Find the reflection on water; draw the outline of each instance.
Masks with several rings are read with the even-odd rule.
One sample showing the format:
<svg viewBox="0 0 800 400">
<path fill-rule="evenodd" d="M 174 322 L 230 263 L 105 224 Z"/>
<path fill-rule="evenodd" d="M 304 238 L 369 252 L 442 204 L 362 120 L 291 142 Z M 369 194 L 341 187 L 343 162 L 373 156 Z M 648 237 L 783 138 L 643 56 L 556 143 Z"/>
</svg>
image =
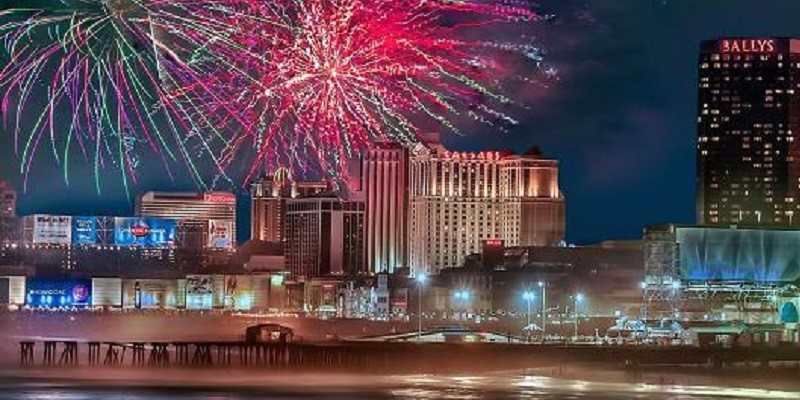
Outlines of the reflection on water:
<svg viewBox="0 0 800 400">
<path fill-rule="evenodd" d="M 452 399 L 544 399 L 662 399 L 667 400 L 702 399 L 800 399 L 800 392 L 706 386 L 656 385 L 636 383 L 605 383 L 527 375 L 452 376 L 445 377 L 430 375 L 407 375 L 386 377 L 364 377 L 341 384 L 339 377 L 327 383 L 322 379 L 313 381 L 307 386 L 301 386 L 296 382 L 287 381 L 283 386 L 270 381 L 269 386 L 237 385 L 226 388 L 193 387 L 177 385 L 155 388 L 147 386 L 147 382 L 96 385 L 36 383 L 21 383 L 3 384 L 0 390 L 0 399 L 29 400 L 158 400 L 165 399 L 233 400 L 258 399 L 274 400 L 283 399 L 305 400 L 310 399 L 397 399 L 401 400 Z"/>
</svg>

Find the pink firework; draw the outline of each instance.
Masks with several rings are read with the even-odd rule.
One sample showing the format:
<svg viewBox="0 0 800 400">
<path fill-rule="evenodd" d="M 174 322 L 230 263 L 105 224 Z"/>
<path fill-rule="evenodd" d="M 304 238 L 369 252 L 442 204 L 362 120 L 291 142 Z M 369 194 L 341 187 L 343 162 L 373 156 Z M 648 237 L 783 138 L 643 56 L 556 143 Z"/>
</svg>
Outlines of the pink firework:
<svg viewBox="0 0 800 400">
<path fill-rule="evenodd" d="M 491 35 L 497 25 L 533 23 L 541 19 L 526 2 L 503 1 L 447 0 L 264 0 L 188 1 L 180 3 L 205 17 L 199 20 L 215 22 L 199 26 L 177 25 L 178 35 L 201 46 L 207 57 L 198 52 L 194 66 L 205 78 L 195 79 L 175 91 L 174 96 L 203 107 L 205 118 L 212 115 L 214 128 L 231 133 L 219 157 L 227 165 L 249 162 L 248 181 L 265 168 L 291 164 L 293 169 L 320 168 L 334 176 L 342 174 L 344 162 L 377 140 L 390 140 L 409 146 L 416 144 L 421 130 L 444 129 L 458 133 L 458 122 L 467 117 L 500 128 L 517 122 L 501 110 L 513 101 L 502 93 L 501 80 L 514 72 L 502 62 L 509 52 L 540 63 L 540 51 L 530 44 L 481 39 Z"/>
</svg>

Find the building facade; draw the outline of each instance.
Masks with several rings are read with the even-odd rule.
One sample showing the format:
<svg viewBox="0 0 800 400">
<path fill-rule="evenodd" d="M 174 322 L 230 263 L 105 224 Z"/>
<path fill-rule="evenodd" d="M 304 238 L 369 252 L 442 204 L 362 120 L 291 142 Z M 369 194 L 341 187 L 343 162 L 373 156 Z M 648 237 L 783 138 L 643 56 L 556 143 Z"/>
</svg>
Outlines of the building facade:
<svg viewBox="0 0 800 400">
<path fill-rule="evenodd" d="M 251 239 L 269 242 L 283 242 L 283 223 L 285 208 L 285 199 L 291 196 L 289 177 L 287 172 L 276 172 L 278 173 L 263 178 L 251 186 Z"/>
<path fill-rule="evenodd" d="M 178 240 L 183 248 L 213 248 L 228 249 L 233 248 L 236 242 L 236 198 L 234 194 L 226 192 L 193 193 L 189 192 L 146 192 L 137 198 L 136 211 L 137 216 L 174 219 L 179 222 L 179 231 L 182 233 Z"/>
<path fill-rule="evenodd" d="M 366 257 L 369 271 L 373 273 L 394 273 L 395 269 L 408 266 L 407 260 L 408 220 L 408 183 L 409 151 L 399 144 L 376 143 L 374 147 L 368 150 L 363 158 L 361 173 L 362 189 L 365 193 L 366 217 Z"/>
<path fill-rule="evenodd" d="M 286 203 L 286 216 L 284 250 L 288 269 L 295 277 L 305 279 L 330 276 L 354 276 L 366 273 L 364 254 L 364 203 L 360 201 L 345 201 L 332 194 L 321 194 L 314 196 L 289 199 Z"/>
<path fill-rule="evenodd" d="M 505 152 L 489 152 L 469 153 L 448 151 L 437 142 L 415 149 L 410 161 L 410 217 L 409 250 L 410 266 L 414 272 L 435 273 L 442 269 L 461 266 L 467 254 L 479 253 L 486 240 L 502 240 L 508 246 L 547 246 L 559 244 L 564 239 L 565 219 L 564 198 L 558 186 L 558 161 L 543 158 L 536 148 L 522 155 Z"/>
<path fill-rule="evenodd" d="M 297 182 L 293 181 L 287 169 L 279 169 L 275 174 L 266 176 L 251 186 L 251 238 L 267 242 L 284 242 L 284 224 L 287 199 L 312 196 L 329 190 L 330 185 L 322 181 L 303 181 Z"/>
<path fill-rule="evenodd" d="M 797 139 L 800 127 L 800 40 L 775 38 L 723 38 L 718 40 L 702 42 L 699 63 L 699 84 L 697 156 L 697 209 L 698 223 L 708 225 L 797 226 L 800 213 L 800 143 Z"/>
<path fill-rule="evenodd" d="M 4 181 L 0 180 L 0 218 L 12 218 L 16 217 L 16 208 L 17 196 L 16 192 L 11 185 Z"/>
</svg>

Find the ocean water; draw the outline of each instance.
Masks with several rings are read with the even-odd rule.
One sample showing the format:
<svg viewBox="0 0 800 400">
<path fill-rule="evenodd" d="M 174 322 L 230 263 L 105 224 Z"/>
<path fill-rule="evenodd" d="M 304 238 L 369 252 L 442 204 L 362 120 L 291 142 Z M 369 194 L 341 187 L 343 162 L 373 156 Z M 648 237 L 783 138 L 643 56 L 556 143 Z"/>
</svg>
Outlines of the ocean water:
<svg viewBox="0 0 800 400">
<path fill-rule="evenodd" d="M 303 379 L 265 382 L 262 386 L 250 381 L 243 384 L 159 384 L 155 386 L 148 382 L 113 382 L 91 383 L 76 381 L 49 382 L 44 380 L 19 383 L 11 381 L 0 382 L 0 400 L 157 400 L 180 399 L 216 400 L 289 399 L 302 400 L 321 399 L 399 399 L 403 400 L 452 399 L 487 400 L 524 399 L 589 399 L 593 400 L 660 399 L 800 399 L 800 391 L 753 388 L 734 388 L 727 386 L 704 386 L 658 385 L 635 383 L 606 383 L 528 375 L 456 376 L 411 375 L 374 378 L 368 376 L 358 377 L 332 378 L 327 380 Z"/>
</svg>

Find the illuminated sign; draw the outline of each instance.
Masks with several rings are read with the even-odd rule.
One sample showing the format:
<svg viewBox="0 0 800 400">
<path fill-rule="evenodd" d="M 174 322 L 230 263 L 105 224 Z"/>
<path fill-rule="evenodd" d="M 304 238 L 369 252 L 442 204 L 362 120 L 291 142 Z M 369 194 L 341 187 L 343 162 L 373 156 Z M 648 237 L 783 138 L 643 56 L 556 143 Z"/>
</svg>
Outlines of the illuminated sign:
<svg viewBox="0 0 800 400">
<path fill-rule="evenodd" d="M 219 249 L 226 248 L 233 248 L 233 221 L 217 220 L 209 220 L 208 242 L 207 245 L 210 248 L 215 248 Z"/>
<path fill-rule="evenodd" d="M 72 231 L 72 243 L 76 245 L 95 245 L 101 243 L 99 236 L 98 221 L 97 217 L 73 217 L 72 222 L 73 222 Z"/>
<path fill-rule="evenodd" d="M 774 39 L 741 39 L 729 40 L 727 39 L 720 42 L 720 52 L 725 53 L 771 53 L 776 51 L 777 47 Z"/>
<path fill-rule="evenodd" d="M 177 224 L 176 220 L 153 218 L 114 218 L 114 244 L 119 246 L 134 247 L 157 248 L 173 247 L 175 243 Z"/>
<path fill-rule="evenodd" d="M 499 239 L 490 239 L 492 240 L 487 240 L 483 243 L 485 243 L 485 246 L 496 247 L 503 247 L 504 245 L 504 241 Z"/>
<path fill-rule="evenodd" d="M 42 215 L 34 215 L 33 235 L 32 240 L 34 244 L 69 245 L 72 241 L 72 218 L 68 216 Z"/>
<path fill-rule="evenodd" d="M 150 231 L 150 228 L 146 225 L 137 225 L 131 227 L 130 231 L 135 237 L 140 238 L 144 237 L 149 235 Z"/>
<path fill-rule="evenodd" d="M 235 203 L 236 199 L 234 195 L 230 193 L 215 192 L 213 193 L 208 193 L 204 194 L 204 200 L 208 202 L 221 203 Z"/>
<path fill-rule="evenodd" d="M 26 303 L 28 306 L 35 307 L 55 308 L 60 307 L 84 307 L 91 305 L 91 294 L 92 284 L 90 280 L 83 279 L 73 280 L 28 279 L 26 283 Z"/>
</svg>

